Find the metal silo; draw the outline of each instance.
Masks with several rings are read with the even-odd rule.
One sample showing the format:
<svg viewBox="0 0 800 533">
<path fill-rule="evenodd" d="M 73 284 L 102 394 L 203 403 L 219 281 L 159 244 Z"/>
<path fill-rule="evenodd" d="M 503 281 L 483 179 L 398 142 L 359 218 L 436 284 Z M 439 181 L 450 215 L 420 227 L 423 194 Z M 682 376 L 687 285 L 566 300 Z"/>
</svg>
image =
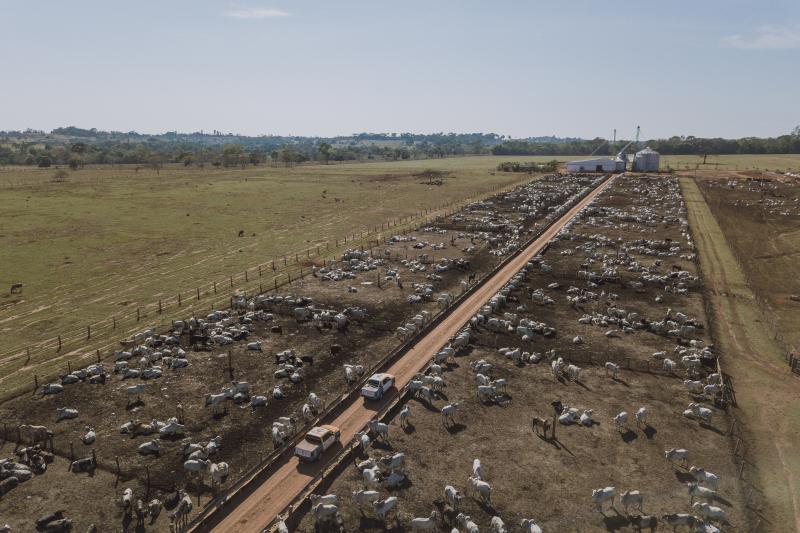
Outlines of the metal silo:
<svg viewBox="0 0 800 533">
<path fill-rule="evenodd" d="M 647 172 L 658 171 L 660 162 L 660 154 L 649 147 L 648 147 L 636 153 L 633 162 L 633 170 L 637 172 Z"/>
</svg>

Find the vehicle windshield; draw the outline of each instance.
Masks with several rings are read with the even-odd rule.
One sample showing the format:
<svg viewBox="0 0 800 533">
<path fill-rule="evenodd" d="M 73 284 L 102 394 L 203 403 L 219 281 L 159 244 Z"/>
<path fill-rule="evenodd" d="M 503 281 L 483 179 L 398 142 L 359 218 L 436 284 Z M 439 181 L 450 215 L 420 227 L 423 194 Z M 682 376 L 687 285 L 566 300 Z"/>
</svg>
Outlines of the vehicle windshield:
<svg viewBox="0 0 800 533">
<path fill-rule="evenodd" d="M 368 385 L 375 387 L 379 387 L 380 385 L 380 381 L 376 379 L 372 379 L 368 380 Z"/>
<path fill-rule="evenodd" d="M 304 439 L 308 441 L 315 444 L 320 444 L 322 441 L 322 439 L 316 435 L 309 434 L 308 433 Z"/>
</svg>

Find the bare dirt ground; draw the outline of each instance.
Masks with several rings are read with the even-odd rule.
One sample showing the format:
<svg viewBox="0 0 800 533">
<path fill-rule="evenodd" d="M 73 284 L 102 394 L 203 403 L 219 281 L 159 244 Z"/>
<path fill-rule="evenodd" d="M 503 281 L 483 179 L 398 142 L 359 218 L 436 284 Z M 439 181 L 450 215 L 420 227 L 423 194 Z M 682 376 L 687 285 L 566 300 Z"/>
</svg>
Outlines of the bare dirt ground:
<svg viewBox="0 0 800 533">
<path fill-rule="evenodd" d="M 775 245 L 762 239 L 745 238 L 753 220 L 763 215 L 763 206 L 758 204 L 736 208 L 737 221 L 734 225 L 729 217 L 725 226 L 718 222 L 694 180 L 684 179 L 682 183 L 707 285 L 708 299 L 712 303 L 720 349 L 725 354 L 724 369 L 733 376 L 738 405 L 732 412 L 741 423 L 744 453 L 748 460 L 746 476 L 754 488 L 762 529 L 768 531 L 800 530 L 800 503 L 797 498 L 800 488 L 800 463 L 794 446 L 800 433 L 800 383 L 790 373 L 763 307 L 753 294 L 759 286 L 768 285 L 767 296 L 786 290 L 787 286 L 780 282 L 788 273 L 774 280 L 751 271 L 750 280 L 759 279 L 758 283 L 751 286 L 729 244 L 733 241 L 740 247 L 756 248 Z M 718 197 L 717 207 L 728 205 L 717 212 L 732 209 L 727 195 L 744 196 L 746 191 L 725 191 L 723 187 L 704 183 L 708 196 Z M 782 415 L 774 419 L 765 415 L 773 410 L 779 404 Z M 755 262 L 752 256 L 745 256 L 749 267 Z M 775 268 L 775 264 L 766 264 L 766 268 Z"/>
<path fill-rule="evenodd" d="M 193 351 L 184 338 L 184 348 L 188 350 L 189 367 L 165 372 L 163 378 L 147 382 L 141 402 L 129 407 L 124 388 L 139 382 L 112 376 L 105 385 L 67 385 L 63 393 L 50 396 L 24 396 L 0 405 L 5 437 L 14 438 L 17 423 L 44 424 L 54 431 L 55 452 L 62 457 L 85 457 L 91 450 L 79 441 L 87 424 L 96 429 L 98 468 L 93 483 L 109 483 L 106 492 L 85 505 L 75 502 L 76 495 L 83 493 L 83 475 L 66 474 L 72 481 L 70 488 L 53 494 L 49 506 L 69 508 L 79 529 L 93 522 L 102 530 L 118 530 L 124 518 L 115 503 L 124 487 L 131 486 L 139 497 L 184 486 L 201 506 L 213 495 L 207 478 L 202 484 L 188 479 L 183 470 L 180 450 L 185 442 L 204 442 L 218 434 L 223 438 L 222 450 L 213 459 L 231 464 L 230 482 L 273 450 L 270 433 L 272 419 L 297 411 L 311 390 L 331 401 L 346 390 L 342 363 L 373 365 L 399 343 L 393 330 L 423 308 L 436 313 L 436 302 L 408 303 L 412 283 L 434 283 L 435 295 L 442 292 L 459 293 L 460 282 L 471 271 L 479 277 L 493 268 L 510 249 L 503 248 L 515 238 L 514 227 L 531 228 L 546 215 L 549 206 L 558 205 L 589 180 L 583 179 L 566 188 L 562 182 L 543 182 L 540 190 L 541 210 L 527 213 L 517 211 L 515 202 L 498 197 L 495 206 L 475 206 L 457 220 L 441 219 L 443 234 L 420 230 L 412 234 L 417 240 L 388 244 L 372 251 L 386 260 L 380 271 L 358 272 L 355 279 L 328 282 L 311 276 L 290 287 L 293 294 L 313 297 L 315 307 L 340 310 L 351 305 L 366 308 L 368 319 L 361 323 L 353 321 L 344 333 L 331 329 L 316 330 L 310 323 L 299 323 L 289 316 L 276 315 L 274 322 L 256 323 L 248 341 L 262 340 L 262 353 L 247 351 L 244 342 L 230 346 L 232 373 L 228 369 L 227 347 L 213 347 L 209 350 Z M 229 405 L 225 416 L 215 417 L 203 405 L 204 394 L 217 392 L 232 379 L 248 381 L 256 394 L 269 395 L 274 385 L 287 381 L 274 378 L 274 353 L 290 348 L 316 357 L 313 365 L 303 368 L 304 382 L 286 388 L 288 397 L 261 409 Z M 119 432 L 120 425 L 130 420 L 164 420 L 172 416 L 181 416 L 188 432 L 186 438 L 162 439 L 160 456 L 143 457 L 136 453 L 137 446 L 153 437 L 132 438 Z M 29 486 L 39 485 L 53 472 L 49 471 L 14 489 L 0 501 L 0 517 L 22 531 L 34 517 L 26 503 Z M 444 257 L 469 259 L 470 271 L 452 269 L 441 273 L 441 279 L 430 280 L 431 265 L 423 272 L 412 273 L 403 262 L 427 252 L 437 263 Z M 485 223 L 488 209 L 502 217 L 495 229 L 466 229 L 471 221 Z M 56 406 L 77 408 L 79 418 L 55 423 Z M 403 289 L 393 282 L 376 283 L 390 269 L 401 270 Z M 167 530 L 166 512 L 146 529 Z M 328 355 L 333 344 L 343 347 L 337 356 Z M 445 249 L 432 251 L 430 244 L 444 242 Z M 280 324 L 283 333 L 273 333 L 269 328 Z M 120 476 L 116 476 L 116 457 L 120 459 Z M 425 248 L 414 248 L 421 241 L 430 241 Z M 349 292 L 348 285 L 356 286 L 358 292 Z M 144 483 L 149 475 L 150 489 Z M 7 446 L 3 455 L 11 455 Z"/>
<path fill-rule="evenodd" d="M 685 468 L 665 462 L 664 451 L 673 447 L 689 449 L 691 465 L 703 466 L 721 478 L 716 504 L 725 510 L 729 523 L 725 530 L 752 531 L 752 517 L 746 512 L 733 454 L 733 442 L 727 434 L 731 421 L 725 411 L 706 401 L 702 404 L 713 411 L 713 424 L 703 425 L 682 415 L 690 402 L 698 400 L 683 388 L 686 373 L 681 366 L 674 374 L 660 371 L 662 363 L 651 355 L 663 350 L 674 360 L 677 338 L 638 328 L 617 338 L 604 335 L 613 325 L 578 324 L 578 319 L 615 305 L 653 321 L 664 319 L 668 309 L 696 318 L 701 326 L 707 323 L 700 284 L 691 284 L 686 294 L 664 291 L 666 284 L 631 285 L 641 274 L 619 265 L 616 277 L 591 286 L 575 275 L 579 268 L 600 272 L 617 258 L 632 259 L 660 276 L 679 270 L 695 273 L 676 183 L 665 179 L 619 178 L 571 230 L 571 239 L 559 239 L 543 257 L 553 272 L 535 269 L 521 288 L 513 292 L 506 310 L 556 328 L 554 339 L 536 335 L 532 341 L 523 341 L 515 333 L 497 333 L 480 326 L 470 348 L 449 363 L 443 375 L 446 386 L 433 401 L 411 400 L 411 425 L 402 430 L 397 419 L 390 420 L 390 444 L 375 444 L 368 454 L 373 458 L 400 451 L 406 455 L 408 479 L 397 489 L 380 488 L 381 497 L 398 496 L 399 508 L 384 524 L 368 509 L 363 515 L 354 504 L 350 493 L 365 488 L 360 472 L 352 465 L 317 489 L 318 494 L 336 493 L 345 531 L 409 531 L 411 517 L 428 517 L 433 510 L 440 510 L 439 530 L 454 528 L 455 512 L 442 504 L 444 485 L 451 484 L 465 494 L 473 458 L 481 458 L 484 479 L 492 485 L 491 503 L 481 503 L 475 494 L 468 494 L 460 508 L 485 532 L 492 516 L 499 516 L 514 529 L 522 518 L 535 518 L 545 531 L 635 531 L 617 497 L 614 507 L 597 514 L 591 500 L 591 490 L 612 485 L 617 491 L 638 490 L 644 495 L 644 513 L 657 516 L 673 512 L 693 513 L 686 483 L 692 479 Z M 531 428 L 532 416 L 552 418 L 554 400 L 581 410 L 593 409 L 594 426 L 558 425 L 555 439 L 540 439 Z M 518 347 L 541 355 L 553 349 L 557 355 L 584 368 L 580 383 L 554 377 L 547 357 L 538 363 L 518 365 L 496 350 L 501 347 Z M 490 377 L 508 379 L 507 393 L 495 403 L 478 400 L 472 363 L 482 359 L 494 365 Z M 628 428 L 617 430 L 611 418 L 623 409 L 631 414 L 644 405 L 648 423 L 638 429 L 632 419 Z M 657 253 L 636 248 L 646 238 L 681 246 L 679 251 Z M 565 293 L 571 285 L 595 293 L 573 306 L 567 304 Z M 607 375 L 603 363 L 608 360 L 651 372 L 623 369 L 616 380 Z M 454 423 L 446 426 L 439 411 L 443 406 L 456 402 L 460 407 Z M 538 305 L 527 294 L 541 288 L 556 301 L 550 305 Z M 301 522 L 298 531 L 315 531 L 314 517 L 309 513 Z M 708 327 L 696 330 L 694 337 L 709 343 Z M 578 334 L 584 339 L 582 345 L 572 342 Z M 557 282 L 560 289 L 547 288 Z M 703 376 L 714 368 L 703 368 Z"/>
</svg>

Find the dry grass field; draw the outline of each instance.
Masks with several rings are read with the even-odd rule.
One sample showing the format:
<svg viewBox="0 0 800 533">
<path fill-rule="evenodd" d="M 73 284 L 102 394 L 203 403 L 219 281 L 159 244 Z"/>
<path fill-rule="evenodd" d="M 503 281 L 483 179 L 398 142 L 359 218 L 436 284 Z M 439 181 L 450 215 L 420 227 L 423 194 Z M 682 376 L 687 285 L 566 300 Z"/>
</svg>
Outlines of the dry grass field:
<svg viewBox="0 0 800 533">
<path fill-rule="evenodd" d="M 681 446 L 690 450 L 690 464 L 703 465 L 722 479 L 715 504 L 725 509 L 730 523 L 725 530 L 751 531 L 755 523 L 745 508 L 728 430 L 731 422 L 725 412 L 705 402 L 714 412 L 713 423 L 706 427 L 681 415 L 693 398 L 684 388 L 685 371 L 664 372 L 652 353 L 664 350 L 672 358 L 677 339 L 639 329 L 615 339 L 604 334 L 611 326 L 578 324 L 578 319 L 615 305 L 653 321 L 664 317 L 669 307 L 707 324 L 701 285 L 694 285 L 685 296 L 665 291 L 657 284 L 635 289 L 627 282 L 639 279 L 638 273 L 619 268 L 620 279 L 592 288 L 576 276 L 577 269 L 600 270 L 600 257 L 615 258 L 623 243 L 628 248 L 641 239 L 672 239 L 673 245 L 680 243 L 681 254 L 691 253 L 678 217 L 684 217 L 674 198 L 664 202 L 664 180 L 630 178 L 617 181 L 572 230 L 572 239 L 559 241 L 543 256 L 553 273 L 535 269 L 506 309 L 520 315 L 557 328 L 555 338 L 536 337 L 531 343 L 512 333 L 494 333 L 481 326 L 473 346 L 448 364 L 443 374 L 446 386 L 433 401 L 410 399 L 411 425 L 402 430 L 396 417 L 390 420 L 390 444 L 376 444 L 368 455 L 375 457 L 397 452 L 406 453 L 408 480 L 397 489 L 380 488 L 381 497 L 398 496 L 398 511 L 384 523 L 368 510 L 361 514 L 350 495 L 365 485 L 354 464 L 320 486 L 316 492 L 337 494 L 345 531 L 410 531 L 410 519 L 439 511 L 438 531 L 457 527 L 454 510 L 443 504 L 444 485 L 451 484 L 466 495 L 460 509 L 485 532 L 493 515 L 502 517 L 508 527 L 516 528 L 522 518 L 535 518 L 544 531 L 636 531 L 619 500 L 602 514 L 595 511 L 591 499 L 591 489 L 615 485 L 617 491 L 640 490 L 644 496 L 644 513 L 657 516 L 672 512 L 692 512 L 686 482 L 692 480 L 686 469 L 665 462 L 664 450 Z M 552 417 L 554 400 L 581 410 L 593 409 L 593 426 L 558 425 L 556 440 L 540 438 L 531 428 L 532 416 Z M 541 353 L 556 349 L 557 355 L 584 368 L 580 382 L 554 377 L 547 359 L 537 364 L 518 365 L 496 350 L 503 346 Z M 492 364 L 491 378 L 508 380 L 507 392 L 498 402 L 482 401 L 476 395 L 475 374 L 469 364 L 482 359 Z M 663 263 L 656 267 L 653 255 L 628 250 L 631 258 L 661 273 L 679 268 L 696 273 L 694 262 L 673 255 L 661 256 Z M 474 457 L 481 460 L 485 478 L 492 486 L 491 503 L 484 503 L 466 488 Z M 611 418 L 623 409 L 633 414 L 641 405 L 647 407 L 647 423 L 639 428 L 632 420 L 628 428 L 616 429 Z M 572 307 L 565 302 L 565 291 L 574 285 L 603 295 Z M 540 288 L 555 299 L 553 306 L 536 305 L 525 294 Z M 439 409 L 456 401 L 460 408 L 454 424 L 445 426 Z M 610 359 L 632 367 L 613 380 L 602 364 Z M 316 531 L 310 513 L 301 520 L 298 531 Z M 646 224 L 635 223 L 632 217 L 657 215 Z M 710 341 L 707 327 L 696 332 L 699 339 Z M 575 335 L 583 337 L 583 344 L 574 344 Z M 610 292 L 620 297 L 610 301 Z M 557 282 L 561 288 L 547 288 Z"/>
<path fill-rule="evenodd" d="M 425 215 L 447 204 L 529 179 L 529 175 L 494 172 L 496 165 L 505 158 L 466 158 L 434 160 L 225 170 L 170 167 L 158 171 L 128 167 L 89 168 L 72 173 L 65 183 L 52 183 L 53 170 L 7 168 L 0 170 L 0 369 L 1 397 L 30 383 L 34 373 L 46 375 L 77 356 L 107 346 L 135 328 L 164 325 L 194 307 L 204 312 L 227 301 L 232 289 L 250 291 L 299 274 L 294 254 L 311 248 L 310 257 L 318 261 L 316 245 L 323 256 L 332 257 L 345 237 L 360 239 L 362 231 L 400 230 L 397 218 L 423 214 L 408 223 L 418 223 Z M 59 353 L 54 339 L 39 349 L 38 342 L 61 335 L 64 346 Z M 21 294 L 8 294 L 12 282 L 24 282 Z M 429 169 L 442 185 L 429 184 Z M 158 300 L 164 300 L 164 313 L 158 314 Z M 263 263 L 263 278 L 253 267 Z M 29 363 L 24 350 L 33 345 Z M 137 308 L 141 308 L 141 322 L 136 321 Z M 283 256 L 288 254 L 288 267 L 283 266 Z M 250 268 L 247 284 L 242 273 Z M 217 282 L 219 289 L 216 295 L 211 281 Z M 180 307 L 176 294 L 183 294 Z M 201 288 L 198 300 L 195 287 Z"/>
<path fill-rule="evenodd" d="M 687 155 L 666 155 L 661 157 L 661 168 L 669 167 L 678 170 L 726 170 L 735 171 L 758 170 L 800 171 L 800 154 L 745 154 L 741 155 L 709 155 L 703 164 L 703 156 Z"/>
<path fill-rule="evenodd" d="M 120 374 L 111 375 L 106 385 L 69 384 L 62 393 L 50 396 L 21 396 L 0 405 L 4 437 L 15 438 L 15 427 L 21 423 L 45 425 L 54 431 L 55 453 L 60 457 L 85 457 L 94 447 L 98 461 L 97 474 L 89 481 L 84 474 L 68 474 L 73 490 L 64 489 L 32 509 L 28 504 L 28 481 L 5 496 L 0 501 L 0 517 L 22 529 L 33 517 L 58 507 L 68 508 L 79 529 L 93 522 L 105 532 L 118 529 L 124 518 L 115 503 L 124 487 L 132 487 L 139 497 L 171 492 L 173 485 L 185 488 L 204 505 L 213 494 L 208 478 L 201 484 L 188 478 L 183 470 L 181 450 L 186 441 L 203 442 L 217 435 L 223 436 L 222 449 L 213 461 L 226 461 L 231 467 L 230 483 L 272 451 L 270 428 L 273 419 L 292 413 L 299 416 L 299 409 L 311 390 L 331 402 L 347 389 L 341 364 L 361 364 L 369 368 L 391 351 L 400 341 L 394 335 L 395 328 L 423 309 L 436 313 L 436 302 L 410 303 L 407 299 L 414 283 L 433 283 L 436 292 L 458 293 L 460 282 L 469 272 L 453 268 L 440 274 L 442 279 L 427 279 L 434 272 L 430 265 L 422 272 L 411 272 L 402 262 L 427 252 L 436 260 L 468 258 L 470 271 L 479 277 L 494 267 L 508 250 L 498 254 L 496 245 L 489 245 L 490 237 L 502 244 L 512 237 L 511 225 L 518 223 L 529 229 L 543 218 L 547 206 L 559 205 L 578 190 L 578 182 L 567 189 L 562 181 L 541 180 L 534 185 L 542 192 L 543 209 L 527 217 L 515 210 L 515 203 L 496 198 L 494 205 L 509 222 L 480 236 L 464 230 L 469 221 L 486 215 L 482 209 L 472 210 L 464 220 L 442 219 L 441 224 L 454 228 L 444 233 L 421 231 L 408 234 L 416 239 L 377 247 L 374 254 L 386 260 L 380 271 L 356 272 L 356 278 L 328 282 L 310 275 L 286 288 L 286 292 L 312 297 L 316 307 L 339 310 L 357 305 L 366 309 L 368 317 L 363 323 L 355 321 L 344 331 L 321 329 L 278 313 L 272 322 L 255 322 L 249 341 L 261 340 L 262 353 L 248 351 L 243 341 L 230 346 L 232 373 L 228 371 L 227 347 L 216 346 L 206 350 L 193 350 L 187 338 L 183 339 L 190 363 L 187 368 L 166 371 L 163 378 L 150 381 L 122 380 Z M 225 416 L 212 417 L 211 409 L 202 407 L 204 394 L 218 392 L 233 379 L 249 382 L 255 394 L 270 395 L 275 385 L 289 382 L 275 377 L 275 353 L 291 348 L 301 355 L 314 354 L 315 364 L 303 368 L 303 382 L 286 388 L 287 398 L 277 401 L 270 399 L 268 407 L 256 409 L 230 404 Z M 158 457 L 138 455 L 136 447 L 154 437 L 121 435 L 119 427 L 129 420 L 163 420 L 172 416 L 182 416 L 187 430 L 186 438 L 163 438 Z M 76 494 L 99 483 L 106 484 L 107 493 L 88 508 L 73 503 Z M 56 407 L 78 408 L 79 418 L 55 423 Z M 379 276 L 392 268 L 400 270 L 404 287 L 388 282 L 377 283 Z M 139 402 L 129 402 L 124 387 L 143 382 L 146 388 Z M 87 425 L 94 426 L 98 440 L 90 447 L 79 441 Z M 166 512 L 147 530 L 167 530 Z M 50 475 L 51 470 L 32 480 L 31 488 L 40 486 Z M 443 249 L 432 250 L 432 243 L 446 243 Z M 340 347 L 340 353 L 330 356 L 334 343 Z M 116 476 L 116 457 L 120 459 L 120 476 Z M 11 454 L 12 445 L 5 446 L 5 453 Z M 422 240 L 431 244 L 416 248 Z M 151 485 L 148 493 L 146 482 L 149 475 Z M 347 286 L 355 286 L 359 291 L 351 292 Z M 271 331 L 279 324 L 281 333 Z M 462 251 L 474 245 L 474 252 Z"/>
</svg>

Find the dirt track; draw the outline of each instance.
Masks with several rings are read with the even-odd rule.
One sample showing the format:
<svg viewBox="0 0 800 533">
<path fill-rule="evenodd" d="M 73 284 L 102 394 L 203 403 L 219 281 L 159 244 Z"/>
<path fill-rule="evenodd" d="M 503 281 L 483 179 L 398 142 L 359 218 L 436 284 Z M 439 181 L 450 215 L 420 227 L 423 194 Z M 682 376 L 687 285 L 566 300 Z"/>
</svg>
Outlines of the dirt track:
<svg viewBox="0 0 800 533">
<path fill-rule="evenodd" d="M 396 376 L 397 390 L 402 389 L 430 360 L 431 355 L 443 347 L 480 308 L 495 293 L 532 258 L 540 252 L 562 227 L 600 192 L 613 182 L 613 176 L 596 189 L 558 220 L 534 242 L 466 300 L 432 331 L 418 342 L 406 355 L 388 370 Z M 313 465 L 300 465 L 294 457 L 277 469 L 273 475 L 251 493 L 240 505 L 235 508 L 215 527 L 215 531 L 259 532 L 296 497 L 330 458 L 330 454 L 338 453 L 342 448 L 334 448 L 320 461 Z M 387 395 L 382 402 L 366 405 L 359 401 L 352 404 L 336 418 L 325 422 L 341 427 L 342 442 L 348 442 L 371 419 L 384 403 L 391 401 L 394 395 Z"/>
</svg>

